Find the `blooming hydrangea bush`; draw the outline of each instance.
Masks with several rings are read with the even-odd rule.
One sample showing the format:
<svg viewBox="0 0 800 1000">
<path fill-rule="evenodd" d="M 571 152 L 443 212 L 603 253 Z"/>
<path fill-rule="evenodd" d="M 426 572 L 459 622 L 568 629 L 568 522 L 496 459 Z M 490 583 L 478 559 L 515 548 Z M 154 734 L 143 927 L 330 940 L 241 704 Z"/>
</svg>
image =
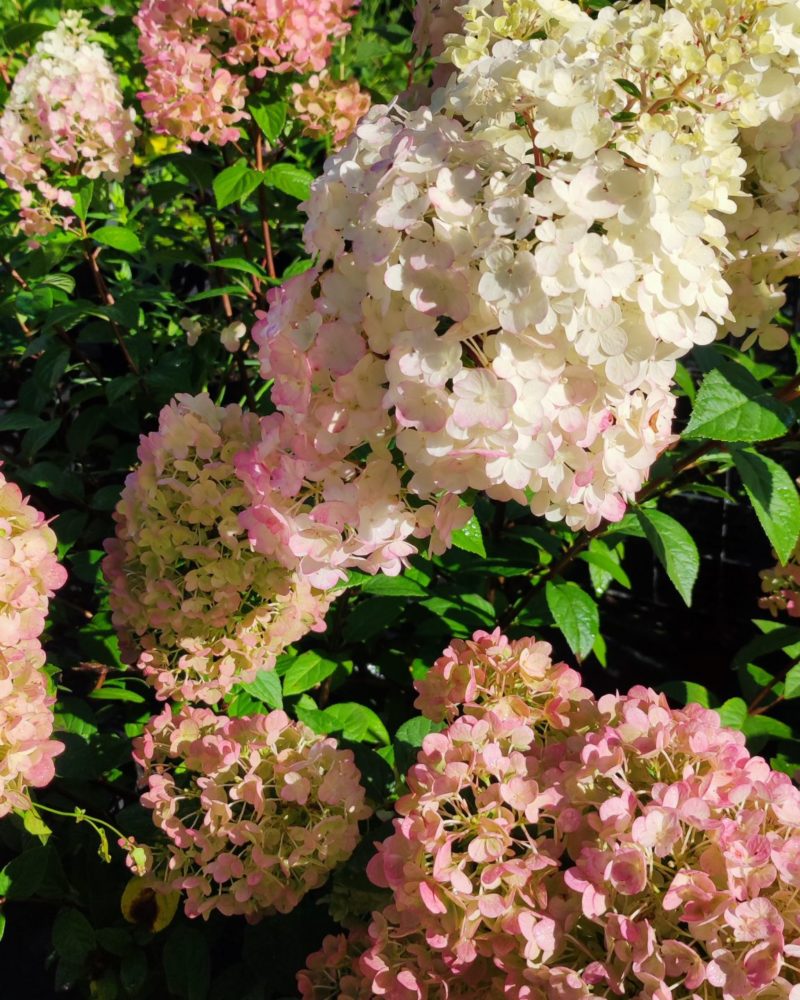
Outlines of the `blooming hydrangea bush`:
<svg viewBox="0 0 800 1000">
<path fill-rule="evenodd" d="M 705 13 L 704 5 L 682 0 L 664 12 L 656 6 L 606 7 L 594 19 L 574 5 L 524 1 L 498 17 L 487 4 L 464 5 L 462 34 L 448 36 L 449 81 L 419 110 L 374 108 L 349 145 L 330 159 L 307 204 L 306 244 L 317 266 L 272 294 L 268 322 L 255 328 L 265 377 L 296 381 L 304 356 L 315 375 L 316 406 L 337 414 L 336 434 L 354 443 L 390 426 L 412 476 L 408 487 L 421 498 L 478 489 L 497 499 L 529 503 L 534 512 L 582 528 L 621 518 L 659 452 L 671 443 L 675 362 L 695 345 L 709 344 L 733 322 L 740 334 L 754 325 L 763 342 L 780 347 L 781 338 L 763 319 L 781 300 L 770 283 L 794 244 L 772 234 L 768 169 L 745 235 L 730 239 L 725 220 L 747 201 L 739 133 L 770 133 L 797 115 L 797 32 L 791 3 L 760 5 L 747 0 Z M 740 312 L 727 276 L 750 289 L 752 268 L 765 285 Z M 356 374 L 363 390 L 351 421 L 339 382 Z M 747 255 L 747 241 L 770 240 L 772 268 Z M 309 408 L 304 394 L 277 401 L 290 416 Z M 327 342 L 339 345 L 332 366 Z"/>
<path fill-rule="evenodd" d="M 89 39 L 90 25 L 78 12 L 66 11 L 56 28 L 46 32 L 37 43 L 27 64 L 17 73 L 0 121 L 0 171 L 10 187 L 21 194 L 20 224 L 28 236 L 42 236 L 57 226 L 68 227 L 75 218 L 68 213 L 75 203 L 70 188 L 63 186 L 63 176 L 69 173 L 91 178 L 122 179 L 129 171 L 133 156 L 133 142 L 140 132 L 134 124 L 135 112 L 124 107 L 118 80 L 101 46 Z"/>
<path fill-rule="evenodd" d="M 345 943 L 326 942 L 348 984 L 341 996 L 438 997 L 465 995 L 478 984 L 491 996 L 579 998 L 604 995 L 662 998 L 673 996 L 794 998 L 799 980 L 794 961 L 800 944 L 796 857 L 800 840 L 800 792 L 791 780 L 745 750 L 743 735 L 721 726 L 718 714 L 695 704 L 672 710 L 663 696 L 643 687 L 595 699 L 571 669 L 551 662 L 547 645 L 528 638 L 511 642 L 497 630 L 454 643 L 417 686 L 420 706 L 433 720 L 460 713 L 444 731 L 428 735 L 407 777 L 409 792 L 398 800 L 393 834 L 381 844 L 368 870 L 373 881 L 392 890 L 392 904 L 372 917 L 369 947 L 345 970 Z M 305 997 L 315 996 L 307 983 L 324 983 L 318 957 L 300 978 Z"/>
<path fill-rule="evenodd" d="M 139 448 L 140 466 L 129 476 L 115 515 L 117 536 L 107 542 L 103 567 L 110 584 L 114 624 L 121 630 L 125 656 L 141 668 L 160 698 L 176 697 L 215 703 L 237 682 L 252 681 L 259 670 L 270 669 L 283 648 L 312 629 L 324 629 L 324 615 L 332 599 L 278 561 L 254 552 L 239 519 L 248 497 L 233 468 L 237 454 L 259 440 L 259 419 L 236 406 L 216 407 L 208 396 L 180 395 L 160 413 L 159 429 L 143 438 Z"/>
<path fill-rule="evenodd" d="M 56 538 L 41 512 L 29 505 L 19 488 L 0 472 L 0 818 L 15 809 L 26 810 L 30 805 L 28 789 L 45 787 L 54 776 L 53 758 L 64 749 L 63 744 L 52 739 L 54 698 L 48 696 L 46 675 L 43 670 L 46 657 L 38 639 L 44 627 L 49 599 L 65 583 L 66 573 L 55 557 Z"/>
<path fill-rule="evenodd" d="M 247 77 L 259 80 L 269 73 L 317 73 L 325 67 L 334 43 L 351 29 L 348 20 L 354 13 L 358 0 L 187 0 L 144 0 L 134 21 L 140 30 L 139 43 L 147 75 L 147 90 L 140 95 L 145 114 L 157 132 L 170 134 L 185 143 L 193 141 L 222 145 L 239 138 L 237 123 L 249 117 L 244 104 L 250 92 Z"/>
<path fill-rule="evenodd" d="M 350 856 L 359 839 L 358 823 L 370 815 L 351 751 L 338 749 L 335 740 L 318 736 L 277 709 L 267 715 L 230 719 L 206 709 L 188 707 L 173 715 L 169 706 L 147 725 L 133 752 L 147 786 L 141 803 L 152 810 L 155 824 L 168 838 L 162 855 L 156 850 L 153 880 L 162 891 L 184 890 L 187 915 L 208 917 L 214 909 L 224 914 L 243 914 L 252 922 L 269 913 L 285 913 L 295 908 L 305 894 L 323 883 L 332 869 Z"/>
</svg>

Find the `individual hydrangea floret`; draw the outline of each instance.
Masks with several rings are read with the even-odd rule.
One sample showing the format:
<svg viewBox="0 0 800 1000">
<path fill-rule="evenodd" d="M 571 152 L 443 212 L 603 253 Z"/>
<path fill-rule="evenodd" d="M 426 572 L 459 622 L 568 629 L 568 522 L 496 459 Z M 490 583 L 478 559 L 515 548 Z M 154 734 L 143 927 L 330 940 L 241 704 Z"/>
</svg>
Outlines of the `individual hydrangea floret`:
<svg viewBox="0 0 800 1000">
<path fill-rule="evenodd" d="M 73 218 L 68 212 L 74 203 L 71 191 L 61 185 L 61 174 L 79 174 L 88 178 L 122 179 L 128 172 L 132 162 L 134 141 L 139 132 L 134 123 L 134 110 L 124 108 L 119 82 L 101 46 L 89 40 L 90 26 L 78 12 L 66 11 L 56 28 L 43 34 L 35 46 L 31 57 L 15 77 L 0 123 L 0 170 L 11 188 L 20 193 L 22 228 L 30 237 L 44 235 L 58 225 L 68 226 Z"/>
<path fill-rule="evenodd" d="M 30 806 L 28 789 L 46 786 L 54 775 L 53 758 L 63 750 L 63 744 L 51 739 L 54 723 L 52 706 L 55 699 L 48 695 L 44 653 L 38 639 L 44 628 L 49 598 L 66 582 L 66 571 L 55 559 L 56 537 L 42 513 L 31 506 L 16 485 L 8 481 L 0 471 L 0 816 Z"/>
<path fill-rule="evenodd" d="M 391 891 L 391 904 L 373 915 L 367 948 L 358 941 L 336 947 L 338 976 L 345 980 L 343 948 L 362 953 L 352 961 L 352 974 L 378 997 L 436 1000 L 465 994 L 474 979 L 484 984 L 475 995 L 543 1000 L 619 996 L 656 1000 L 687 996 L 730 1000 L 794 1000 L 800 989 L 796 958 L 800 951 L 800 792 L 790 778 L 747 752 L 743 734 L 723 727 L 717 714 L 696 704 L 672 709 L 664 696 L 644 687 L 595 699 L 532 639 L 511 641 L 499 634 L 478 632 L 470 643 L 456 642 L 418 686 L 424 705 L 452 718 L 459 700 L 463 711 L 442 731 L 429 734 L 407 776 L 408 793 L 397 801 L 393 832 L 367 867 L 372 882 Z M 533 685 L 525 661 L 535 660 Z M 563 694 L 558 712 L 551 706 Z"/>
<path fill-rule="evenodd" d="M 174 716 L 168 707 L 145 727 L 144 735 L 135 742 L 134 758 L 142 768 L 146 787 L 141 803 L 153 811 L 154 822 L 167 838 L 164 847 L 154 849 L 153 882 L 165 891 L 183 890 L 186 914 L 207 918 L 212 911 L 243 915 L 252 922 L 269 913 L 292 911 L 307 892 L 323 884 L 332 869 L 349 857 L 359 841 L 358 823 L 371 814 L 351 751 L 338 749 L 335 739 L 321 737 L 280 711 L 250 717 L 228 718 L 206 709 L 186 707 Z"/>
<path fill-rule="evenodd" d="M 258 79 L 269 73 L 304 73 L 322 71 L 329 57 L 334 43 L 351 29 L 348 20 L 354 15 L 358 0 L 144 0 L 134 20 L 139 30 L 139 44 L 147 74 L 147 90 L 139 95 L 146 116 L 158 132 L 169 134 L 186 143 L 194 141 L 220 145 L 239 139 L 239 122 L 249 117 L 244 105 L 249 94 L 248 75 Z"/>
<path fill-rule="evenodd" d="M 334 148 L 339 148 L 350 136 L 370 106 L 370 96 L 362 91 L 356 80 L 340 81 L 332 80 L 326 70 L 318 74 L 314 74 L 303 84 L 292 84 L 293 107 L 296 118 L 303 123 L 304 134 L 313 137 L 330 136 Z"/>
<path fill-rule="evenodd" d="M 259 419 L 236 406 L 216 407 L 207 395 L 178 395 L 160 414 L 158 430 L 142 438 L 138 454 L 141 465 L 129 475 L 116 511 L 116 537 L 107 542 L 103 567 L 111 588 L 110 598 L 115 625 L 121 630 L 125 657 L 140 666 L 161 699 L 176 696 L 190 700 L 217 702 L 236 682 L 251 681 L 259 670 L 271 669 L 279 652 L 310 630 L 324 629 L 324 615 L 332 599 L 276 559 L 254 552 L 239 518 L 249 498 L 233 467 L 238 453 L 260 441 Z"/>
</svg>

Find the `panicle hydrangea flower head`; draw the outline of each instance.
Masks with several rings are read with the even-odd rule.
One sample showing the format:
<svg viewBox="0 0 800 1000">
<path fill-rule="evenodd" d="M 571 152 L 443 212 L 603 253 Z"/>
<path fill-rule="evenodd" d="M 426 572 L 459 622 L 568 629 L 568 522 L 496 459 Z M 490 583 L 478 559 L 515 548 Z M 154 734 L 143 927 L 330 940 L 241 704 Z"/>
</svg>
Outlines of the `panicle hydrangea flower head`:
<svg viewBox="0 0 800 1000">
<path fill-rule="evenodd" d="M 313 137 L 330 135 L 334 148 L 339 148 L 350 136 L 360 120 L 370 108 L 370 96 L 361 91 L 357 80 L 340 81 L 332 80 L 324 69 L 318 74 L 314 74 L 303 84 L 292 84 L 294 116 L 303 123 L 304 134 Z"/>
<path fill-rule="evenodd" d="M 259 419 L 236 406 L 216 407 L 207 395 L 180 395 L 161 411 L 158 430 L 142 438 L 139 450 L 140 466 L 129 475 L 115 514 L 117 536 L 106 543 L 107 556 L 102 566 L 110 584 L 114 624 L 120 629 L 127 659 L 136 661 L 161 698 L 178 697 L 215 703 L 238 681 L 250 681 L 260 669 L 271 669 L 279 652 L 311 629 L 321 630 L 331 599 L 278 561 L 254 552 L 239 519 L 248 497 L 233 467 L 237 453 L 259 441 Z"/>
<path fill-rule="evenodd" d="M 134 758 L 143 769 L 146 786 L 141 803 L 152 810 L 154 822 L 167 838 L 164 848 L 154 850 L 153 880 L 166 891 L 184 891 L 186 915 L 207 917 L 214 909 L 226 915 L 241 914 L 252 922 L 269 913 L 286 913 L 296 907 L 304 895 L 324 882 L 332 869 L 350 856 L 359 841 L 358 822 L 371 814 L 351 751 L 338 749 L 334 739 L 317 736 L 303 724 L 291 721 L 282 710 L 251 717 L 228 718 L 206 709 L 185 707 L 174 716 L 169 707 L 149 722 L 134 748 Z"/>
<path fill-rule="evenodd" d="M 67 11 L 56 28 L 42 35 L 26 65 L 17 73 L 0 121 L 0 170 L 11 188 L 19 192 L 22 199 L 22 228 L 29 236 L 44 235 L 58 225 L 69 225 L 70 215 L 59 214 L 58 209 L 68 210 L 74 204 L 70 191 L 58 187 L 58 171 L 65 170 L 91 178 L 121 179 L 130 171 L 134 141 L 139 132 L 134 123 L 134 109 L 125 109 L 117 78 L 100 45 L 89 40 L 90 26 L 78 12 Z"/>
<path fill-rule="evenodd" d="M 249 94 L 247 74 L 259 79 L 270 72 L 318 73 L 326 66 L 334 41 L 350 31 L 348 20 L 354 13 L 358 0 L 144 0 L 134 20 L 140 32 L 139 43 L 147 73 L 147 91 L 140 94 L 145 114 L 157 131 L 175 136 L 183 142 L 196 141 L 220 145 L 239 138 L 238 122 L 249 117 L 244 105 Z"/>
<path fill-rule="evenodd" d="M 63 750 L 63 744 L 51 739 L 53 728 L 52 698 L 48 696 L 46 676 L 43 670 L 45 658 L 39 639 L 45 623 L 49 598 L 66 582 L 66 572 L 55 558 L 56 537 L 43 515 L 29 504 L 19 489 L 0 472 L 0 817 L 15 809 L 26 809 L 30 804 L 28 788 L 44 787 L 54 776 L 53 758 Z"/>
<path fill-rule="evenodd" d="M 748 256 L 760 233 L 736 234 L 732 219 L 760 183 L 755 226 L 777 214 L 770 205 L 792 203 L 793 153 L 780 153 L 755 164 L 742 135 L 800 118 L 800 30 L 790 1 L 740 0 L 708 10 L 692 2 L 609 6 L 593 17 L 565 0 L 527 0 L 503 5 L 476 0 L 461 6 L 424 4 L 417 24 L 420 38 L 431 32 L 430 17 L 462 17 L 462 31 L 445 35 L 443 58 L 454 70 L 426 108 L 372 108 L 346 147 L 330 158 L 307 203 L 306 246 L 317 259 L 316 268 L 271 293 L 269 316 L 254 329 L 265 375 L 282 385 L 275 404 L 295 422 L 318 413 L 321 431 L 358 448 L 379 433 L 392 435 L 411 474 L 408 490 L 425 500 L 473 490 L 531 505 L 533 512 L 578 528 L 620 518 L 660 452 L 672 442 L 672 380 L 677 359 L 729 329 L 777 347 L 782 337 L 762 317 L 779 299 L 776 283 L 794 256 L 792 222 L 780 240 L 769 236 L 770 261 L 759 263 Z M 730 312 L 752 273 L 759 283 L 737 323 Z M 784 152 L 793 148 L 785 127 L 774 143 Z"/>
<path fill-rule="evenodd" d="M 673 710 L 663 696 L 645 687 L 596 699 L 566 678 L 563 664 L 552 665 L 534 640 L 510 642 L 499 634 L 476 633 L 471 643 L 455 644 L 418 686 L 423 700 L 432 698 L 436 716 L 461 699 L 464 711 L 445 730 L 428 735 L 407 777 L 408 791 L 397 803 L 393 834 L 380 845 L 367 871 L 374 884 L 392 891 L 392 903 L 372 917 L 369 946 L 338 944 L 338 977 L 344 977 L 345 949 L 364 949 L 351 968 L 380 997 L 443 1000 L 473 977 L 484 983 L 482 995 L 541 1000 L 631 995 L 646 1000 L 691 997 L 751 1000 L 795 1000 L 800 979 L 794 960 L 800 951 L 800 864 L 800 792 L 790 779 L 747 751 L 742 734 L 723 727 L 717 714 L 696 704 Z M 554 715 L 546 688 L 566 691 L 564 708 Z M 535 685 L 524 674 L 526 652 L 536 660 Z M 432 697 L 442 683 L 450 684 L 447 698 Z M 519 695 L 508 696 L 515 667 Z"/>
</svg>

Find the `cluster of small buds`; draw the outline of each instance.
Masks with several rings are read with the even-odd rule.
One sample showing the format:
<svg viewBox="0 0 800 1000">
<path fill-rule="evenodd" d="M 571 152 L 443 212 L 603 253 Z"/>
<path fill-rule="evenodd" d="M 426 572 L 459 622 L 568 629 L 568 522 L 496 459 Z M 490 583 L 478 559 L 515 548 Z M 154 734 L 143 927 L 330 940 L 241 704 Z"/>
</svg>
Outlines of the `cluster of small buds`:
<svg viewBox="0 0 800 1000">
<path fill-rule="evenodd" d="M 15 809 L 26 809 L 31 805 L 27 789 L 44 787 L 54 776 L 54 757 L 63 750 L 63 744 L 51 739 L 53 728 L 53 699 L 47 694 L 47 679 L 44 671 L 45 655 L 38 638 L 44 628 L 49 599 L 66 582 L 66 572 L 55 558 L 56 537 L 43 515 L 28 503 L 17 486 L 7 480 L 0 471 L 0 818 Z"/>
<path fill-rule="evenodd" d="M 28 61 L 16 76 L 0 121 L 0 170 L 10 187 L 21 194 L 21 229 L 31 237 L 44 235 L 57 226 L 70 226 L 73 197 L 70 191 L 59 186 L 61 173 L 80 174 L 88 178 L 122 179 L 129 171 L 132 161 L 134 140 L 139 133 L 134 123 L 134 111 L 124 107 L 118 80 L 100 45 L 89 40 L 90 26 L 78 12 L 65 12 L 56 28 L 42 35 Z"/>
<path fill-rule="evenodd" d="M 277 560 L 254 552 L 239 518 L 249 498 L 233 467 L 237 454 L 260 440 L 259 418 L 234 406 L 216 407 L 207 395 L 179 395 L 161 411 L 158 430 L 142 438 L 138 454 L 140 465 L 129 475 L 115 514 L 116 537 L 107 542 L 103 568 L 109 583 L 113 621 L 120 631 L 125 657 L 140 666 L 162 700 L 171 697 L 215 703 L 236 683 L 252 680 L 259 670 L 270 669 L 282 650 L 310 630 L 321 630 L 331 599 Z"/>
<path fill-rule="evenodd" d="M 239 122 L 249 117 L 245 105 L 249 92 L 247 75 L 258 79 L 269 73 L 298 73 L 319 72 L 325 67 L 335 41 L 351 30 L 348 20 L 354 15 L 358 0 L 144 0 L 134 20 L 140 32 L 139 43 L 147 73 L 147 90 L 139 95 L 147 118 L 158 132 L 169 134 L 186 143 L 193 141 L 221 145 L 239 138 Z"/>
<path fill-rule="evenodd" d="M 530 505 L 533 512 L 578 528 L 620 519 L 672 435 L 673 380 L 677 359 L 729 330 L 775 348 L 786 338 L 762 316 L 780 300 L 774 285 L 792 252 L 791 238 L 768 244 L 781 260 L 765 271 L 748 249 L 768 237 L 757 228 L 790 198 L 795 179 L 791 128 L 769 141 L 779 145 L 784 160 L 743 156 L 744 136 L 764 129 L 761 139 L 800 114 L 800 32 L 794 0 L 747 0 L 709 5 L 692 0 L 606 7 L 593 16 L 565 0 L 519 0 L 511 5 L 477 0 L 465 4 L 425 3 L 417 19 L 418 44 L 443 48 L 448 81 L 417 111 L 375 106 L 312 187 L 304 239 L 316 267 L 271 295 L 269 318 L 254 329 L 265 376 L 292 387 L 275 402 L 293 421 L 318 411 L 320 431 L 354 448 L 372 442 L 376 433 L 393 437 L 411 476 L 407 489 L 424 500 L 473 490 Z M 733 240 L 736 214 L 749 198 L 758 205 L 754 232 Z M 754 273 L 762 283 L 734 321 L 732 286 L 748 285 Z M 760 201 L 751 194 L 753 172 L 760 178 Z"/>
<path fill-rule="evenodd" d="M 186 915 L 207 917 L 214 909 L 225 915 L 243 914 L 251 923 L 270 913 L 285 913 L 295 908 L 305 894 L 323 884 L 331 870 L 350 856 L 359 841 L 358 823 L 371 814 L 351 751 L 338 749 L 335 739 L 320 737 L 281 711 L 250 717 L 228 718 L 206 709 L 186 707 L 174 716 L 169 707 L 149 722 L 134 748 L 134 758 L 143 769 L 143 805 L 152 810 L 155 824 L 166 836 L 166 846 L 154 848 L 152 881 L 164 891 L 184 891 Z"/>
<path fill-rule="evenodd" d="M 762 590 L 765 596 L 759 599 L 759 606 L 775 616 L 784 611 L 791 617 L 800 617 L 800 546 L 798 546 L 784 565 L 779 561 L 771 568 L 761 571 L 760 575 Z"/>
<path fill-rule="evenodd" d="M 332 80 L 326 70 L 318 74 L 314 74 L 303 84 L 292 84 L 293 106 L 296 119 L 303 123 L 304 134 L 313 137 L 331 135 L 333 148 L 338 148 L 350 137 L 360 120 L 370 108 L 370 96 L 361 90 L 357 80 L 340 81 Z"/>
<path fill-rule="evenodd" d="M 529 639 L 510 642 L 498 630 L 452 646 L 417 686 L 423 706 L 433 719 L 452 716 L 460 697 L 463 711 L 445 730 L 428 735 L 407 777 L 408 791 L 397 803 L 393 834 L 381 844 L 367 871 L 373 882 L 392 891 L 391 904 L 373 915 L 367 947 L 357 938 L 326 943 L 344 997 L 378 996 L 396 1000 L 441 1000 L 456 996 L 481 995 L 536 1000 L 585 1000 L 597 996 L 635 996 L 641 1000 L 667 1000 L 672 997 L 735 1000 L 795 1000 L 800 990 L 796 960 L 800 952 L 800 792 L 789 777 L 746 751 L 743 734 L 722 727 L 717 713 L 693 704 L 674 710 L 662 695 L 638 685 L 625 695 L 590 696 L 573 670 L 550 662 L 544 645 Z M 299 982 L 323 984 L 318 954 Z"/>
</svg>

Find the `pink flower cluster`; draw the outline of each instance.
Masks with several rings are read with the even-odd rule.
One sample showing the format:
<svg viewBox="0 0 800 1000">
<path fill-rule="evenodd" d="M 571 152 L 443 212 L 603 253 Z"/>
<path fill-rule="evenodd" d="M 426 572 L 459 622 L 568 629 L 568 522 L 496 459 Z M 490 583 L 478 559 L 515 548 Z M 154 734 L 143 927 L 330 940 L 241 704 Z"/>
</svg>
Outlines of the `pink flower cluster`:
<svg viewBox="0 0 800 1000">
<path fill-rule="evenodd" d="M 271 669 L 279 652 L 311 629 L 321 630 L 331 599 L 277 560 L 255 553 L 239 520 L 249 498 L 233 467 L 237 454 L 260 441 L 259 418 L 234 406 L 216 407 L 207 395 L 178 395 L 160 414 L 159 429 L 143 438 L 139 448 L 140 465 L 128 478 L 115 514 L 117 536 L 107 542 L 103 567 L 111 588 L 110 598 L 114 623 L 121 630 L 125 656 L 141 668 L 161 699 L 177 696 L 188 700 L 217 701 L 237 682 L 252 680 L 259 670 Z"/>
<path fill-rule="evenodd" d="M 266 914 L 291 911 L 306 893 L 324 883 L 331 869 L 349 857 L 359 840 L 358 822 L 371 814 L 351 752 L 338 749 L 334 739 L 320 737 L 279 710 L 266 715 L 228 719 L 207 709 L 186 707 L 173 717 L 169 706 L 146 726 L 144 733 L 135 743 L 134 758 L 143 769 L 147 787 L 141 803 L 152 810 L 155 824 L 168 838 L 164 849 L 155 849 L 154 883 L 164 891 L 184 890 L 186 915 L 207 917 L 215 909 L 226 915 L 242 914 L 252 922 Z"/>
<path fill-rule="evenodd" d="M 303 123 L 305 134 L 312 137 L 331 135 L 334 148 L 339 148 L 350 136 L 370 106 L 370 96 L 362 92 L 356 80 L 336 81 L 331 79 L 325 70 L 317 74 L 313 74 L 305 84 L 292 84 L 293 106 L 296 118 Z"/>
<path fill-rule="evenodd" d="M 409 792 L 397 802 L 393 834 L 381 844 L 367 871 L 374 883 L 392 890 L 391 905 L 372 916 L 368 948 L 352 943 L 354 957 L 345 970 L 346 943 L 326 942 L 340 980 L 353 976 L 343 996 L 417 1000 L 474 995 L 532 1000 L 577 1000 L 604 995 L 644 999 L 796 1000 L 800 987 L 797 959 L 800 954 L 800 792 L 788 777 L 746 751 L 743 734 L 722 727 L 717 713 L 694 704 L 672 710 L 663 696 L 643 687 L 595 699 L 571 669 L 550 663 L 548 647 L 529 638 L 512 643 L 497 630 L 454 644 L 417 686 L 422 708 L 434 718 L 452 717 L 460 701 L 464 710 L 444 731 L 428 735 L 407 778 Z M 324 991 L 318 956 L 301 977 L 305 997 L 338 995 Z"/>
<path fill-rule="evenodd" d="M 53 758 L 63 749 L 63 744 L 51 739 L 53 725 L 52 698 L 47 695 L 47 680 L 44 672 L 45 656 L 39 641 L 45 622 L 49 599 L 66 581 L 66 572 L 57 562 L 54 553 L 57 538 L 41 513 L 29 505 L 16 485 L 7 481 L 0 471 L 0 818 L 14 809 L 26 809 L 30 804 L 27 788 L 45 786 L 54 776 Z"/>
<path fill-rule="evenodd" d="M 140 95 L 144 112 L 157 131 L 178 137 L 182 142 L 197 141 L 221 145 L 239 138 L 238 122 L 249 116 L 244 108 L 248 93 L 247 74 L 259 79 L 269 72 L 320 72 L 331 54 L 333 42 L 351 30 L 347 20 L 354 14 L 358 0 L 144 0 L 134 20 L 140 32 L 139 43 L 147 73 L 147 90 Z"/>
<path fill-rule="evenodd" d="M 379 442 L 363 461 L 351 457 L 346 435 L 336 435 L 337 409 L 322 415 L 310 409 L 305 420 L 293 421 L 279 413 L 262 418 L 260 439 L 254 446 L 238 455 L 234 464 L 250 501 L 240 518 L 256 551 L 295 571 L 315 587 L 328 589 L 347 577 L 346 569 L 354 567 L 368 573 L 399 574 L 416 547 L 410 536 L 428 534 L 446 520 L 458 526 L 470 512 L 445 507 L 413 509 L 407 501 L 399 473 L 384 442 Z M 311 370 L 302 356 L 296 379 L 279 380 L 273 391 L 273 401 L 293 396 L 299 401 L 300 392 L 310 401 Z M 347 403 L 355 412 L 363 398 L 356 377 L 347 384 L 354 391 Z M 301 386 L 299 378 L 309 380 Z"/>
<path fill-rule="evenodd" d="M 132 109 L 124 109 L 118 80 L 101 47 L 88 39 L 90 27 L 80 14 L 66 11 L 57 27 L 41 36 L 27 64 L 17 74 L 0 121 L 0 170 L 11 188 L 21 193 L 22 230 L 31 236 L 44 235 L 58 225 L 68 226 L 72 218 L 56 211 L 73 207 L 72 193 L 59 185 L 59 170 L 92 178 L 121 179 L 129 171 L 133 154 L 133 143 L 138 134 Z"/>
</svg>

